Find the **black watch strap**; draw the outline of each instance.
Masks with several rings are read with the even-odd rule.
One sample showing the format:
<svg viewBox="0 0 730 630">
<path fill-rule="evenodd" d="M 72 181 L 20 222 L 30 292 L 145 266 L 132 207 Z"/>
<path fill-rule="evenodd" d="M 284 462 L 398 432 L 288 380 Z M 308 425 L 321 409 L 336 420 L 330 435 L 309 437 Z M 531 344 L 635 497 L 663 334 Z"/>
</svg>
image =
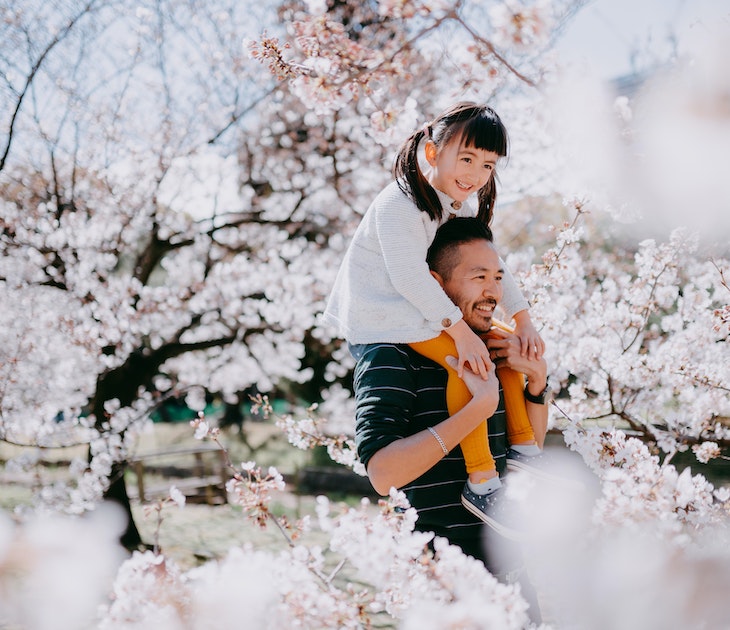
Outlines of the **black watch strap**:
<svg viewBox="0 0 730 630">
<path fill-rule="evenodd" d="M 534 395 L 529 392 L 527 386 L 525 387 L 524 391 L 524 395 L 526 400 L 535 404 L 545 405 L 549 391 L 549 387 L 547 384 L 544 389 L 537 395 Z"/>
</svg>

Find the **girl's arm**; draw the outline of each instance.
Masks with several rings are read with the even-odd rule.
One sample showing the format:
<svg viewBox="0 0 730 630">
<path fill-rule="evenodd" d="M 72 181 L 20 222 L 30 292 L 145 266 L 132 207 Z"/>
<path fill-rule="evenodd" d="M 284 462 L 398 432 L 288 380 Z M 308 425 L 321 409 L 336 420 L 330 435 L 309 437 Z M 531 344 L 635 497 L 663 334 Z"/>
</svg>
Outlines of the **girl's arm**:
<svg viewBox="0 0 730 630">
<path fill-rule="evenodd" d="M 529 304 L 527 300 L 523 295 L 514 277 L 500 256 L 500 260 L 504 272 L 502 280 L 503 296 L 499 306 L 504 311 L 507 323 L 513 319 L 518 312 L 529 310 Z"/>
<path fill-rule="evenodd" d="M 375 213 L 375 226 L 377 237 L 389 278 L 394 288 L 420 312 L 434 331 L 434 335 L 460 320 L 462 315 L 460 311 L 448 297 L 430 273 L 426 260 L 427 251 L 437 227 L 436 222 L 431 221 L 394 185 L 386 189 L 376 201 L 372 209 Z"/>
<path fill-rule="evenodd" d="M 531 358 L 541 359 L 545 350 L 545 345 L 543 340 L 536 329 L 527 310 L 523 310 L 514 315 L 515 327 L 515 332 L 520 342 L 521 355 Z"/>
<path fill-rule="evenodd" d="M 502 281 L 503 291 L 503 296 L 500 306 L 505 313 L 507 321 L 514 319 L 515 325 L 515 333 L 520 341 L 521 355 L 540 360 L 545 350 L 545 344 L 534 326 L 529 313 L 529 304 L 523 295 L 513 275 L 502 261 L 504 272 Z"/>
</svg>

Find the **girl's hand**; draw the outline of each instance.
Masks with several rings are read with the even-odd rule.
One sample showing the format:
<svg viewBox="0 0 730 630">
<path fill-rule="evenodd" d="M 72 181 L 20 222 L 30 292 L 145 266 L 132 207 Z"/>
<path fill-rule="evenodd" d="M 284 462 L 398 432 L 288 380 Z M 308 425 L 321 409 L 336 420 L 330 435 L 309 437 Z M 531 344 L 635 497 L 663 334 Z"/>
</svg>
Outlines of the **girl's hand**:
<svg viewBox="0 0 730 630">
<path fill-rule="evenodd" d="M 521 352 L 519 339 L 515 333 L 510 333 L 495 327 L 488 334 L 486 341 L 493 362 L 498 367 L 503 365 L 523 374 L 528 378 L 529 382 L 537 385 L 543 388 L 547 383 L 547 364 L 544 358 L 535 358 L 527 356 Z"/>
<path fill-rule="evenodd" d="M 499 400 L 499 383 L 494 370 L 490 371 L 486 379 L 482 378 L 467 367 L 464 371 L 463 380 L 472 395 L 474 399 L 478 399 L 481 404 L 487 404 L 491 410 L 486 412 L 486 417 L 491 416 L 496 410 Z M 457 369 L 458 361 L 456 357 L 448 355 L 444 359 L 453 369 Z"/>
<path fill-rule="evenodd" d="M 456 368 L 459 377 L 463 379 L 464 373 L 464 366 L 467 365 L 472 372 L 481 376 L 482 379 L 487 380 L 490 370 L 494 370 L 494 365 L 490 359 L 489 352 L 483 340 L 475 333 L 470 329 L 463 319 L 445 331 L 454 339 L 458 357 L 458 364 Z"/>
<path fill-rule="evenodd" d="M 520 352 L 521 356 L 537 360 L 541 360 L 545 350 L 545 343 L 535 328 L 527 311 L 523 310 L 516 314 L 514 318 L 515 322 L 515 334 L 519 340 L 520 344 Z"/>
</svg>

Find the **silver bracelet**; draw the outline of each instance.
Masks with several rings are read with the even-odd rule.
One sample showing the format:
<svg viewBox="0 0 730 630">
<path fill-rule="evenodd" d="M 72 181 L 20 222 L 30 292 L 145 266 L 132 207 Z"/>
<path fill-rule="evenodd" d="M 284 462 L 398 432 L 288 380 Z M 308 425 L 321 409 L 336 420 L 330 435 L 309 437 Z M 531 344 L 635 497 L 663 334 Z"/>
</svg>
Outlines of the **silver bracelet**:
<svg viewBox="0 0 730 630">
<path fill-rule="evenodd" d="M 437 441 L 441 448 L 445 456 L 449 452 L 444 442 L 440 436 L 433 427 L 429 426 L 428 429 L 429 431 Z"/>
</svg>

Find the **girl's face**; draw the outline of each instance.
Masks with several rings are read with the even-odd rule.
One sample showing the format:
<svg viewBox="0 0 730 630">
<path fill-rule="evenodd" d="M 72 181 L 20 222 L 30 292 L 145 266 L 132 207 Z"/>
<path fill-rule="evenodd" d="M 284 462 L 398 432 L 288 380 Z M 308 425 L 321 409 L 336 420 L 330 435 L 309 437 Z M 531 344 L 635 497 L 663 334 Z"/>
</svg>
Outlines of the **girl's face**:
<svg viewBox="0 0 730 630">
<path fill-rule="evenodd" d="M 425 144 L 425 156 L 431 167 L 427 179 L 432 186 L 457 201 L 465 201 L 468 196 L 482 188 L 491 178 L 499 156 L 496 152 L 464 146 L 460 137 L 456 137 L 440 149 L 430 140 Z"/>
</svg>

